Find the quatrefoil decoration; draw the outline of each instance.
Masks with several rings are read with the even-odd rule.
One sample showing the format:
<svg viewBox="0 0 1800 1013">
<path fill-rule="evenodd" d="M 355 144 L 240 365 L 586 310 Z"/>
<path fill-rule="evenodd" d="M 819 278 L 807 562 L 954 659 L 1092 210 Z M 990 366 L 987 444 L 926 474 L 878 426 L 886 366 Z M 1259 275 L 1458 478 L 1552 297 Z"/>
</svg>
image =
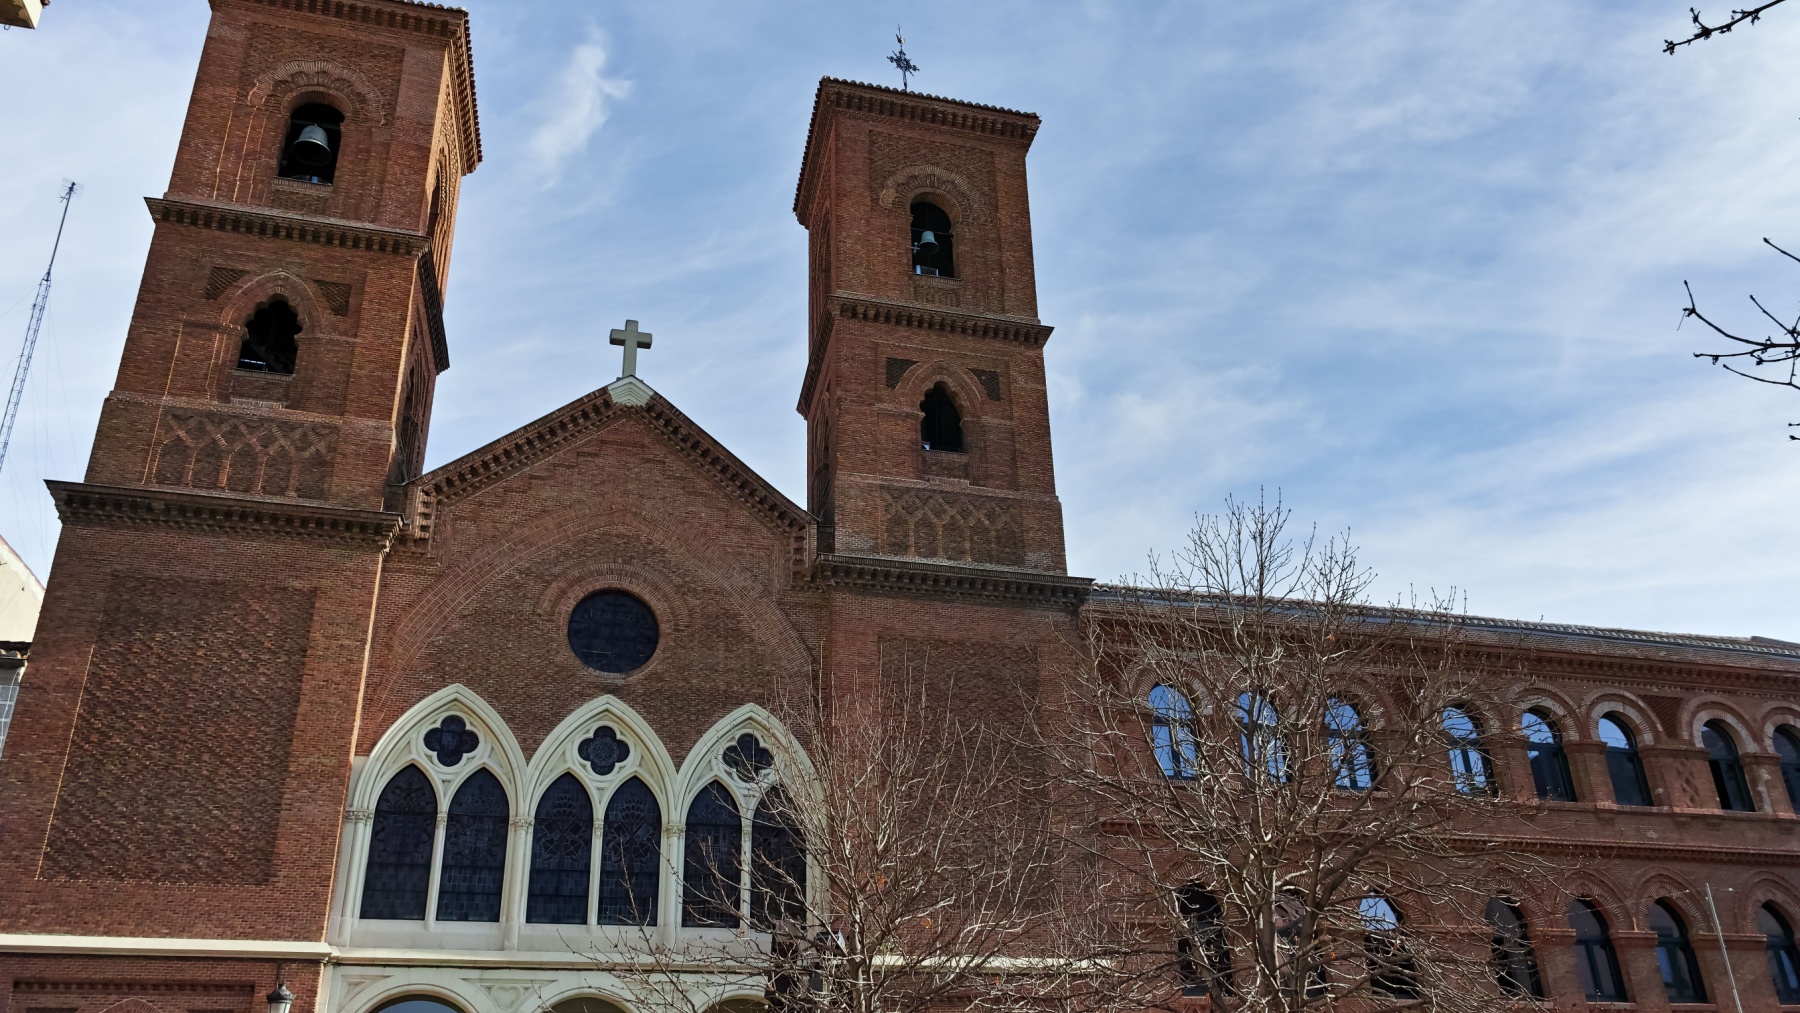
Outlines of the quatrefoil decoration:
<svg viewBox="0 0 1800 1013">
<path fill-rule="evenodd" d="M 609 726 L 602 725 L 598 727 L 592 737 L 582 740 L 578 746 L 578 756 L 589 764 L 596 775 L 604 776 L 612 773 L 616 766 L 626 760 L 630 754 L 629 744 L 619 738 L 615 730 Z"/>
<path fill-rule="evenodd" d="M 722 762 L 741 780 L 754 781 L 761 772 L 770 769 L 773 763 L 773 755 L 758 739 L 754 734 L 744 733 L 739 736 L 734 743 L 726 748 L 722 755 Z"/>
<path fill-rule="evenodd" d="M 447 767 L 456 766 L 465 755 L 475 750 L 481 742 L 477 733 L 467 728 L 466 722 L 461 716 L 451 715 L 444 718 L 439 726 L 426 731 L 423 741 L 425 748 L 435 754 L 439 763 Z"/>
</svg>

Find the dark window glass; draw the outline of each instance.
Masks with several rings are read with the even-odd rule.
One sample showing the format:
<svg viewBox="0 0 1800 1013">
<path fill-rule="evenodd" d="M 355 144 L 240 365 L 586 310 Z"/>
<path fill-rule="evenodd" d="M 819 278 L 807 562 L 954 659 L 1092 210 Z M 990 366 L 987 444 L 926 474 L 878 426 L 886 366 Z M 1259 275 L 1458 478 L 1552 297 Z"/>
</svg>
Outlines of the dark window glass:
<svg viewBox="0 0 1800 1013">
<path fill-rule="evenodd" d="M 1560 734 L 1552 720 L 1542 712 L 1534 710 L 1525 713 L 1521 722 L 1526 741 L 1526 749 L 1535 784 L 1537 796 L 1541 799 L 1560 801 L 1576 801 L 1575 794 Z"/>
<path fill-rule="evenodd" d="M 1196 745 L 1193 733 L 1191 708 L 1183 696 L 1167 686 L 1157 685 L 1151 691 L 1147 699 L 1152 712 L 1152 745 L 1159 765 L 1166 778 L 1191 779 L 1196 775 Z"/>
<path fill-rule="evenodd" d="M 940 383 L 933 386 L 925 395 L 920 405 L 921 413 L 921 447 L 928 451 L 960 453 L 964 451 L 964 441 L 959 412 L 945 385 Z"/>
<path fill-rule="evenodd" d="M 386 1002 L 375 1009 L 374 1013 L 463 1013 L 459 1008 L 438 998 L 426 996 L 409 996 Z"/>
<path fill-rule="evenodd" d="M 484 768 L 471 775 L 451 798 L 445 832 L 445 851 L 440 877 L 436 919 L 443 921 L 497 922 L 499 918 L 508 829 L 509 805 L 505 791 L 496 777 Z"/>
<path fill-rule="evenodd" d="M 1278 715 L 1274 707 L 1266 698 L 1248 693 L 1243 693 L 1237 703 L 1240 728 L 1240 743 L 1248 777 L 1254 780 L 1266 779 L 1276 782 L 1286 781 L 1288 777 L 1286 750 L 1278 728 Z"/>
<path fill-rule="evenodd" d="M 935 204 L 924 201 L 911 204 L 911 241 L 913 270 L 915 274 L 950 278 L 955 276 L 953 248 L 952 226 L 949 216 Z"/>
<path fill-rule="evenodd" d="M 1800 737 L 1790 726 L 1783 726 L 1776 731 L 1773 740 L 1773 746 L 1780 760 L 1781 773 L 1791 804 L 1796 810 L 1800 812 Z"/>
<path fill-rule="evenodd" d="M 531 867 L 526 919 L 530 923 L 585 924 L 588 918 L 589 879 L 593 834 L 593 804 L 585 787 L 571 774 L 565 773 L 550 785 L 539 801 L 532 828 Z"/>
<path fill-rule="evenodd" d="M 342 113 L 329 105 L 310 104 L 297 107 L 291 115 L 278 164 L 278 173 L 281 177 L 323 184 L 333 184 L 341 143 Z"/>
<path fill-rule="evenodd" d="M 709 784 L 693 801 L 687 814 L 683 886 L 683 926 L 738 927 L 742 867 L 741 820 L 735 801 L 723 785 L 715 781 Z"/>
<path fill-rule="evenodd" d="M 1367 741 L 1362 719 L 1354 707 L 1340 700 L 1333 699 L 1327 702 L 1326 717 L 1326 732 L 1329 748 L 1336 771 L 1336 785 L 1342 789 L 1365 790 L 1373 786 L 1375 773 L 1373 752 Z"/>
<path fill-rule="evenodd" d="M 1609 716 L 1598 719 L 1599 736 L 1606 745 L 1606 759 L 1615 799 L 1620 806 L 1647 806 L 1652 804 L 1649 791 L 1635 737 L 1621 720 Z"/>
<path fill-rule="evenodd" d="M 1448 740 L 1451 771 L 1458 791 L 1469 794 L 1491 794 L 1495 789 L 1491 763 L 1481 739 L 1481 728 L 1474 718 L 1461 708 L 1451 707 L 1445 709 L 1441 716 L 1441 724 Z"/>
<path fill-rule="evenodd" d="M 1656 954 L 1667 997 L 1671 1003 L 1696 1003 L 1705 1001 L 1705 993 L 1696 957 L 1684 922 L 1666 901 L 1657 901 L 1650 906 L 1648 921 L 1657 938 Z"/>
<path fill-rule="evenodd" d="M 432 752 L 439 763 L 447 767 L 459 765 L 461 758 L 479 748 L 480 740 L 478 733 L 468 728 L 465 719 L 457 715 L 450 715 L 443 718 L 439 726 L 427 730 L 422 737 L 422 743 L 427 750 Z"/>
<path fill-rule="evenodd" d="M 1578 978 L 1588 1001 L 1628 1002 L 1606 920 L 1591 903 L 1578 899 L 1571 902 L 1567 910 L 1568 925 L 1575 931 L 1574 947 Z"/>
<path fill-rule="evenodd" d="M 298 316 L 285 300 L 276 298 L 257 310 L 246 323 L 237 368 L 291 376 L 295 371 L 297 359 L 297 335 L 303 330 Z"/>
<path fill-rule="evenodd" d="M 437 799 L 428 778 L 415 766 L 409 766 L 394 775 L 381 792 L 374 814 L 361 910 L 361 918 L 419 920 L 425 918 L 437 814 Z"/>
<path fill-rule="evenodd" d="M 1729 811 L 1754 811 L 1755 807 L 1752 801 L 1735 742 L 1727 726 L 1718 720 L 1704 724 L 1702 731 L 1702 745 L 1707 751 L 1712 775 L 1721 809 Z"/>
<path fill-rule="evenodd" d="M 1385 897 L 1363 897 L 1358 906 L 1363 928 L 1363 950 L 1371 988 L 1376 994 L 1405 999 L 1415 998 L 1419 995 L 1416 967 L 1405 946 L 1398 912 Z"/>
<path fill-rule="evenodd" d="M 618 674 L 633 671 L 650 660 L 659 643 L 659 626 L 653 611 L 636 596 L 620 590 L 602 590 L 586 596 L 573 608 L 568 625 L 568 639 L 571 649 L 588 667 L 601 672 Z"/>
<path fill-rule="evenodd" d="M 1772 905 L 1764 904 L 1756 913 L 1756 927 L 1764 936 L 1769 969 L 1778 1000 L 1784 1004 L 1800 1004 L 1800 952 L 1796 951 L 1795 937 L 1790 924 Z"/>
<path fill-rule="evenodd" d="M 1526 922 L 1516 905 L 1502 897 L 1489 900 L 1485 913 L 1492 932 L 1492 960 L 1496 983 L 1504 995 L 1530 999 L 1545 998 Z"/>
<path fill-rule="evenodd" d="M 613 793 L 605 809 L 598 923 L 615 925 L 655 925 L 660 875 L 662 814 L 655 796 L 642 781 L 634 777 L 620 785 Z"/>
<path fill-rule="evenodd" d="M 753 814 L 751 848 L 751 898 L 753 923 L 759 928 L 772 928 L 779 920 L 804 924 L 807 866 L 803 836 L 792 800 L 777 787 L 761 798 Z"/>
<path fill-rule="evenodd" d="M 1226 935 L 1222 906 L 1216 897 L 1198 884 L 1189 884 L 1177 894 L 1177 906 L 1186 932 L 1177 940 L 1177 968 L 1185 996 L 1211 996 L 1221 1001 L 1233 988 L 1230 947 Z"/>
</svg>

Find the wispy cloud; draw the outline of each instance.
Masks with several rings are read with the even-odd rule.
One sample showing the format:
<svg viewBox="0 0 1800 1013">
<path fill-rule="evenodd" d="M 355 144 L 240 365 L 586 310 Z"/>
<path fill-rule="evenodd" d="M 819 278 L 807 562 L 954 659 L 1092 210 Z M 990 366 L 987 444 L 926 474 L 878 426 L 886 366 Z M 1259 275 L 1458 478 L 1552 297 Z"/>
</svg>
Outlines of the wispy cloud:
<svg viewBox="0 0 1800 1013">
<path fill-rule="evenodd" d="M 632 89 L 632 81 L 604 74 L 608 56 L 606 39 L 596 30 L 590 29 L 587 40 L 575 47 L 552 89 L 540 103 L 546 118 L 532 134 L 529 142 L 531 150 L 546 174 L 546 185 L 554 182 L 568 159 L 583 150 L 608 119 L 613 104 L 627 97 Z"/>
</svg>

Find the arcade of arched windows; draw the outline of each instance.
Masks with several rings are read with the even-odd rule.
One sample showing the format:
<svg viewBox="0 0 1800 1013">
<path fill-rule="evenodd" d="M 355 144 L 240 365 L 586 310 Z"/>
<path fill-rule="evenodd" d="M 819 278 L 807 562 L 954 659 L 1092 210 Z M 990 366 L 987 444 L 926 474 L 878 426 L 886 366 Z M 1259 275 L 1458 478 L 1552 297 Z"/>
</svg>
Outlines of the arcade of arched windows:
<svg viewBox="0 0 1800 1013">
<path fill-rule="evenodd" d="M 391 728 L 353 775 L 331 936 L 340 945 L 563 950 L 574 932 L 600 948 L 670 942 L 677 933 L 753 928 L 806 904 L 807 857 L 784 793 L 806 790 L 805 757 L 776 720 L 749 704 L 718 721 L 678 766 L 649 725 L 620 700 L 605 696 L 580 707 L 556 728 L 527 762 L 502 718 L 474 693 L 454 685 L 419 703 Z"/>
</svg>

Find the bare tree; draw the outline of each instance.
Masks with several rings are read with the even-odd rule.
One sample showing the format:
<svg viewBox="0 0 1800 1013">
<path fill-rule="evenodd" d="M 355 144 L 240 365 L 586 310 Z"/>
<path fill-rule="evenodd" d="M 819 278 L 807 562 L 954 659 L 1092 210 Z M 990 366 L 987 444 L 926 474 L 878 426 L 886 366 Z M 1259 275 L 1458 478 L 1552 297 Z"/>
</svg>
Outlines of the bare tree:
<svg viewBox="0 0 1800 1013">
<path fill-rule="evenodd" d="M 682 931 L 672 945 L 647 927 L 630 953 L 607 963 L 647 1005 L 678 1013 L 704 1013 L 717 995 L 761 991 L 771 1009 L 848 1013 L 923 1013 L 948 1007 L 1002 1011 L 1040 1008 L 1044 961 L 1035 941 L 1050 932 L 1061 910 L 1051 894 L 1060 844 L 1019 765 L 1033 757 L 990 715 L 955 710 L 956 686 L 931 677 L 929 658 L 887 666 L 866 690 L 781 707 L 781 716 L 805 750 L 777 746 L 743 773 L 757 783 L 747 868 L 724 878 L 714 896 L 687 899 L 710 907 L 708 932 Z M 690 849 L 685 877 L 691 887 L 698 863 Z"/>
<path fill-rule="evenodd" d="M 1168 1007 L 1180 995 L 1209 999 L 1215 1009 L 1283 1012 L 1311 1008 L 1490 1010 L 1502 994 L 1529 1004 L 1540 992 L 1529 948 L 1489 908 L 1542 879 L 1536 859 L 1479 836 L 1522 816 L 1498 791 L 1475 725 L 1491 692 L 1465 668 L 1457 618 L 1446 601 L 1421 609 L 1373 608 L 1366 601 L 1371 576 L 1344 541 L 1291 540 L 1283 507 L 1229 502 L 1222 516 L 1201 518 L 1181 553 L 1153 564 L 1148 579 L 1097 591 L 1088 608 L 1086 658 L 1045 729 L 1046 752 L 1067 795 L 1089 807 L 1092 833 L 1071 838 L 1089 851 L 1114 915 L 1108 920 L 1109 974 L 1090 976 L 1078 1002 L 1111 1009 Z"/>
</svg>

